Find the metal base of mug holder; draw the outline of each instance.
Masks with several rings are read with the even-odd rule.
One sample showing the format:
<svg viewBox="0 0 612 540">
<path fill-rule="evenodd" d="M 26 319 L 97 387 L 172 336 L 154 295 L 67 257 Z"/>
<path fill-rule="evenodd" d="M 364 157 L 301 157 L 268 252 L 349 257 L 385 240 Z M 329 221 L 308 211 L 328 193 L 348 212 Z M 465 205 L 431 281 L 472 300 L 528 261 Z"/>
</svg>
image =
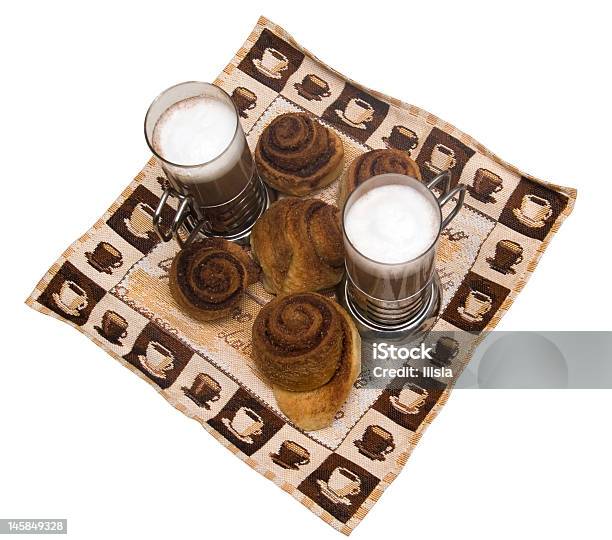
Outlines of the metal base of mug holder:
<svg viewBox="0 0 612 540">
<path fill-rule="evenodd" d="M 241 193 L 228 202 L 212 207 L 205 207 L 194 210 L 191 197 L 180 193 L 171 187 L 166 188 L 160 200 L 153 218 L 155 229 L 162 240 L 167 242 L 174 238 L 181 247 L 188 245 L 198 238 L 222 238 L 243 245 L 249 245 L 251 231 L 255 223 L 276 199 L 277 195 L 275 191 L 265 185 L 263 181 L 256 175 L 253 182 L 248 185 Z M 170 197 L 178 199 L 178 206 L 172 223 L 168 225 L 162 223 L 162 209 Z"/>
<path fill-rule="evenodd" d="M 336 289 L 338 301 L 353 319 L 363 340 L 370 342 L 378 341 L 385 342 L 408 342 L 422 338 L 431 330 L 439 315 L 442 298 L 440 282 L 438 274 L 434 271 L 431 282 L 414 296 L 405 300 L 389 302 L 371 298 L 359 291 L 346 275 Z"/>
</svg>

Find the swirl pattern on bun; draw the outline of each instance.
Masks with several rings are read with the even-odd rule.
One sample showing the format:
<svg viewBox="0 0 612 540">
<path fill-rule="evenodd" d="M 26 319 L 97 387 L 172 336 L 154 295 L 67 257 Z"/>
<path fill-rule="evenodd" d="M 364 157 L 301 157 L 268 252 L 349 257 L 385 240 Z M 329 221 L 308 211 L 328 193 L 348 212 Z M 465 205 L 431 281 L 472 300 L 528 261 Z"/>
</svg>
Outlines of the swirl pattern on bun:
<svg viewBox="0 0 612 540">
<path fill-rule="evenodd" d="M 344 272 L 344 247 L 337 208 L 317 199 L 284 198 L 274 203 L 257 222 L 252 230 L 251 239 L 252 254 L 262 267 L 264 288 L 272 294 L 316 291 L 330 288 L 338 284 Z"/>
<path fill-rule="evenodd" d="M 298 293 L 275 298 L 262 309 L 255 320 L 252 337 L 254 362 L 266 380 L 271 383 L 277 402 L 282 412 L 299 427 L 305 430 L 316 430 L 328 426 L 346 399 L 361 369 L 361 348 L 359 335 L 352 320 L 336 302 L 316 293 Z"/>
<path fill-rule="evenodd" d="M 180 307 L 192 317 L 202 321 L 208 321 L 218 319 L 228 315 L 241 299 L 246 288 L 258 279 L 258 268 L 252 259 L 237 245 L 219 238 L 211 238 L 196 242 L 180 250 L 174 258 L 170 271 L 170 291 Z"/>
<path fill-rule="evenodd" d="M 255 158 L 259 174 L 272 187 L 285 194 L 301 196 L 328 185 L 339 176 L 342 169 L 344 152 L 341 140 L 335 133 L 305 113 L 286 113 L 278 116 L 265 128 L 260 137 L 255 150 Z"/>
<path fill-rule="evenodd" d="M 341 184 L 338 198 L 339 206 L 343 206 L 351 192 L 355 190 L 358 186 L 366 180 L 374 176 L 389 173 L 398 173 L 422 180 L 418 164 L 404 151 L 393 149 L 380 149 L 367 152 L 359 156 L 352 161 Z"/>
</svg>

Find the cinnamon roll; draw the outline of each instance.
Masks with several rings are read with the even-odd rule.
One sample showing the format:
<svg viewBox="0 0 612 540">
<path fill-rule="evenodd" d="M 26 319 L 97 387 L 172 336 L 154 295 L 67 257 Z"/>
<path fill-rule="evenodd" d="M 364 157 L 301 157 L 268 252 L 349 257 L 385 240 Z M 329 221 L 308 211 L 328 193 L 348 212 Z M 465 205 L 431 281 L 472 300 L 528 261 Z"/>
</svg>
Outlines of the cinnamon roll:
<svg viewBox="0 0 612 540">
<path fill-rule="evenodd" d="M 182 309 L 192 317 L 201 321 L 209 321 L 218 319 L 228 315 L 241 299 L 246 288 L 258 279 L 259 271 L 257 266 L 244 250 L 234 243 L 218 238 L 211 238 L 196 242 L 179 251 L 173 261 L 169 275 L 170 290 L 173 297 Z"/>
<path fill-rule="evenodd" d="M 278 116 L 266 127 L 260 137 L 255 150 L 255 158 L 258 170 L 263 180 L 272 187 L 285 194 L 301 196 L 328 185 L 337 178 L 342 170 L 344 150 L 340 137 L 305 113 L 286 113 Z"/>
<path fill-rule="evenodd" d="M 272 294 L 314 291 L 330 288 L 339 283 L 344 271 L 344 249 L 337 208 L 317 199 L 284 198 L 274 203 L 255 224 L 251 234 L 252 255 L 261 266 L 263 273 L 262 281 L 266 290 Z"/>
<path fill-rule="evenodd" d="M 394 149 L 380 149 L 367 152 L 359 156 L 352 161 L 341 183 L 338 198 L 338 203 L 341 208 L 352 191 L 353 191 L 362 183 L 366 180 L 374 176 L 387 173 L 398 173 L 422 180 L 418 164 L 403 151 Z"/>
<path fill-rule="evenodd" d="M 278 297 L 266 305 L 257 316 L 252 329 L 253 360 L 262 374 L 270 382 L 280 410 L 297 426 L 307 431 L 321 429 L 329 425 L 344 402 L 361 369 L 361 348 L 359 335 L 352 320 L 336 302 L 316 293 L 300 293 Z"/>
</svg>

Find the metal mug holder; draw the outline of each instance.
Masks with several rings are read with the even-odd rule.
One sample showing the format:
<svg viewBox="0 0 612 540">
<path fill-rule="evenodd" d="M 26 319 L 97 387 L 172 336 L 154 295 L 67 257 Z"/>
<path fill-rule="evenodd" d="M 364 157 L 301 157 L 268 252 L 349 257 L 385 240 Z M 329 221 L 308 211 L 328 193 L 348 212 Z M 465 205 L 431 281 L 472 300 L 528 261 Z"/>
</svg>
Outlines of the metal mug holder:
<svg viewBox="0 0 612 540">
<path fill-rule="evenodd" d="M 339 302 L 353 318 L 362 337 L 369 340 L 403 341 L 416 339 L 427 333 L 434 325 L 438 317 L 442 299 L 440 281 L 437 271 L 434 266 L 430 279 L 422 288 L 406 298 L 394 300 L 384 300 L 373 297 L 360 289 L 351 279 L 348 270 L 336 290 Z M 440 189 L 442 193 L 436 198 L 440 209 L 457 196 L 456 204 L 447 217 L 441 221 L 440 232 L 446 228 L 462 208 L 465 197 L 466 185 L 460 185 L 451 190 L 451 174 L 449 170 L 439 174 L 426 185 L 429 190 Z"/>
<path fill-rule="evenodd" d="M 255 170 L 250 181 L 240 193 L 230 200 L 218 205 L 208 206 L 197 205 L 194 199 L 189 193 L 189 187 L 179 184 L 184 189 L 183 193 L 171 186 L 167 187 L 161 197 L 153 216 L 153 223 L 158 236 L 165 242 L 175 239 L 181 247 L 188 245 L 199 236 L 208 237 L 218 237 L 241 244 L 247 244 L 254 224 L 275 199 L 275 193 L 268 189 Z M 178 206 L 171 223 L 166 227 L 162 222 L 162 209 L 171 197 L 178 201 Z M 179 233 L 182 227 L 186 233 L 186 239 Z"/>
</svg>

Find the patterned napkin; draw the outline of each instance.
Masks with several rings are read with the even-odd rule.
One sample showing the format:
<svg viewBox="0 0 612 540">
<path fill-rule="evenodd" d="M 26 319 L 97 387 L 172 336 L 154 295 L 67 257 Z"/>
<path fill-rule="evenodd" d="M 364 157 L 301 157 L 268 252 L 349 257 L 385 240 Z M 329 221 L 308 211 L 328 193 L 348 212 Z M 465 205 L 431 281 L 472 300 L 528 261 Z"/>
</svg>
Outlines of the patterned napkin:
<svg viewBox="0 0 612 540">
<path fill-rule="evenodd" d="M 279 411 L 269 387 L 259 378 L 251 359 L 251 325 L 260 308 L 271 298 L 259 283 L 251 287 L 239 308 L 228 319 L 207 324 L 198 323 L 181 312 L 169 293 L 167 270 L 178 248 L 175 243 L 160 243 L 152 230 L 151 213 L 160 198 L 165 177 L 153 158 L 86 234 L 72 244 L 49 270 L 26 301 L 30 307 L 71 324 L 133 372 L 153 386 L 174 407 L 202 424 L 221 444 L 339 531 L 349 535 L 399 473 L 424 431 L 446 401 L 451 390 L 435 378 L 422 381 L 428 389 L 425 399 L 413 399 L 411 409 L 399 407 L 399 390 L 363 388 L 366 373 L 357 382 L 349 398 L 330 427 L 310 434 L 299 431 Z M 252 150 L 264 126 L 280 112 L 308 110 L 340 135 L 345 147 L 346 167 L 356 155 L 374 148 L 396 147 L 415 157 L 426 180 L 449 167 L 455 181 L 468 185 L 467 203 L 441 239 L 437 265 L 443 284 L 443 308 L 435 331 L 466 330 L 474 335 L 495 326 L 524 286 L 547 245 L 573 207 L 577 191 L 539 181 L 501 160 L 473 139 L 425 111 L 363 87 L 332 70 L 299 45 L 282 29 L 262 17 L 240 50 L 215 82 L 230 94 L 241 113 L 241 120 Z M 332 203 L 337 199 L 337 182 L 314 195 Z M 471 352 L 465 350 L 454 359 L 455 373 L 467 363 Z M 168 206 L 164 219 L 173 215 Z"/>
</svg>

